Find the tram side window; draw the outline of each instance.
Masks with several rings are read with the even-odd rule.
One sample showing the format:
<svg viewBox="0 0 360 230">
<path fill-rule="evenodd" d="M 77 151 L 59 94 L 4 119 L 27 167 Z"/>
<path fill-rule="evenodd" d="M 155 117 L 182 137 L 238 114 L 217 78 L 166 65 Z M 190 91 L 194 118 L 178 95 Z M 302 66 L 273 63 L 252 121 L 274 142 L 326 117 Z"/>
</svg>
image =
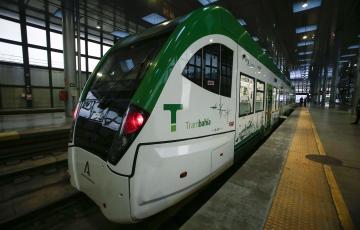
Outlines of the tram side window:
<svg viewBox="0 0 360 230">
<path fill-rule="evenodd" d="M 280 105 L 286 104 L 284 102 L 284 92 L 283 88 L 280 88 L 279 91 L 279 101 Z"/>
<path fill-rule="evenodd" d="M 201 49 L 195 53 L 195 54 L 190 60 L 185 67 L 182 74 L 184 76 L 193 82 L 202 87 L 202 49 Z"/>
<path fill-rule="evenodd" d="M 222 96 L 231 97 L 231 88 L 233 59 L 233 51 L 225 46 L 222 45 L 221 48 L 221 84 L 220 93 Z"/>
<path fill-rule="evenodd" d="M 273 89 L 272 102 L 272 111 L 276 111 L 277 109 L 277 104 L 276 100 L 277 96 L 276 98 L 277 92 L 277 88 L 274 87 Z"/>
<path fill-rule="evenodd" d="M 253 105 L 254 85 L 254 79 L 250 77 L 244 76 L 246 75 L 241 75 L 240 78 L 240 91 L 239 112 L 239 116 L 247 115 L 248 114 L 253 113 L 254 109 L 253 110 Z"/>
<path fill-rule="evenodd" d="M 255 110 L 256 112 L 265 110 L 264 109 L 264 94 L 265 84 L 263 82 L 259 81 L 257 81 L 256 84 L 256 95 Z"/>
<path fill-rule="evenodd" d="M 219 89 L 220 67 L 220 44 L 213 44 L 204 47 L 204 61 L 205 59 L 204 74 L 203 87 L 208 90 L 214 93 L 218 94 L 219 93 Z"/>
</svg>

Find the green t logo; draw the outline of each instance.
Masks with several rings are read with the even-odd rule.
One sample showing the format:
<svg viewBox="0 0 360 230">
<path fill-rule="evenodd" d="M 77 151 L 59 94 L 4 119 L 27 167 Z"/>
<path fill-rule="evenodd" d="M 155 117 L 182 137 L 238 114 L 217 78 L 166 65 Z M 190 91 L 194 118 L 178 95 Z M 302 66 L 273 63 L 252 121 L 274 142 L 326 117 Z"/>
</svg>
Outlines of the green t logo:
<svg viewBox="0 0 360 230">
<path fill-rule="evenodd" d="M 177 110 L 182 110 L 183 106 L 182 104 L 164 104 L 163 107 L 164 110 L 169 110 L 171 114 L 171 132 L 175 132 L 176 130 L 176 114 Z"/>
</svg>

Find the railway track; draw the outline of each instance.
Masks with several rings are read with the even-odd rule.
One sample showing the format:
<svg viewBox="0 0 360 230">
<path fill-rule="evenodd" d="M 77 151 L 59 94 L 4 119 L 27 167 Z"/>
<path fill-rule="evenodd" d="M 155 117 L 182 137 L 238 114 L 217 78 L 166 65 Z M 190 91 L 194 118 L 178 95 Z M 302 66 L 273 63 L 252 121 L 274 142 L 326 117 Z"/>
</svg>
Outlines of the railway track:
<svg viewBox="0 0 360 230">
<path fill-rule="evenodd" d="M 21 133 L 18 137 L 10 140 L 0 140 L 0 146 L 1 150 L 0 157 L 0 210 L 0 225 L 8 226 L 9 223 L 21 223 L 22 218 L 26 218 L 33 213 L 40 210 L 46 210 L 47 207 L 59 202 L 63 202 L 79 193 L 69 185 L 69 176 L 67 170 L 67 145 L 69 128 L 65 128 L 47 129 L 30 131 Z"/>
</svg>

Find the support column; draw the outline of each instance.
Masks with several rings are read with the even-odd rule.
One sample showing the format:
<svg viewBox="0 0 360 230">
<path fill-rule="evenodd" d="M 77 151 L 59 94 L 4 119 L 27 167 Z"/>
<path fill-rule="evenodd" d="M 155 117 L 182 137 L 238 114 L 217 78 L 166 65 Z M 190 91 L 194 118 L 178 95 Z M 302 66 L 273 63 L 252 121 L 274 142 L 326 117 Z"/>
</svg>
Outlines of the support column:
<svg viewBox="0 0 360 230">
<path fill-rule="evenodd" d="M 326 97 L 327 84 L 328 72 L 328 67 L 327 60 L 324 68 L 324 73 L 322 85 L 322 89 L 321 102 L 321 106 L 324 107 L 325 107 Z"/>
<path fill-rule="evenodd" d="M 79 0 L 76 0 L 76 28 L 77 40 L 76 38 L 77 46 L 77 59 L 78 63 L 77 80 L 77 95 L 78 99 L 80 97 L 80 93 L 83 87 L 83 84 L 81 72 L 82 67 L 81 64 L 81 38 L 80 33 L 81 35 L 80 28 L 80 5 Z"/>
<path fill-rule="evenodd" d="M 62 23 L 63 33 L 64 62 L 64 74 L 65 90 L 68 94 L 68 97 L 65 103 L 65 114 L 67 117 L 71 117 L 76 105 L 77 101 L 76 75 L 75 48 L 74 25 L 74 16 L 73 12 L 74 6 L 74 2 L 71 0 L 62 0 L 62 11 L 63 19 Z"/>
<path fill-rule="evenodd" d="M 24 0 L 21 0 L 19 9 L 20 19 L 21 34 L 23 57 L 24 73 L 25 93 L 26 107 L 28 108 L 32 108 L 32 95 L 31 80 L 30 73 L 29 58 L 27 37 L 26 20 L 25 6 L 26 7 Z"/>
<path fill-rule="evenodd" d="M 353 99 L 352 109 L 352 113 L 354 113 L 356 110 L 356 106 L 359 99 L 360 101 L 360 49 L 359 47 L 358 53 L 358 57 L 356 69 L 356 78 L 355 91 Z M 360 45 L 360 42 L 359 43 Z"/>
<path fill-rule="evenodd" d="M 52 67 L 51 69 L 52 63 L 51 54 L 50 47 L 51 49 L 50 28 L 50 23 L 49 14 L 46 13 L 45 16 L 46 33 L 47 49 L 48 67 L 49 81 L 49 85 L 50 91 L 49 89 L 50 95 L 50 100 L 51 108 L 54 108 L 53 92 L 52 73 Z M 47 0 L 45 0 L 45 6 L 46 12 L 50 12 L 49 9 L 49 1 Z"/>
<path fill-rule="evenodd" d="M 339 73 L 339 63 L 340 59 L 341 43 L 341 38 L 342 32 L 338 30 L 336 34 L 335 41 L 335 45 L 333 61 L 333 65 L 332 78 L 331 85 L 330 98 L 329 105 L 331 108 L 335 107 L 336 94 L 337 84 L 337 80 Z"/>
</svg>

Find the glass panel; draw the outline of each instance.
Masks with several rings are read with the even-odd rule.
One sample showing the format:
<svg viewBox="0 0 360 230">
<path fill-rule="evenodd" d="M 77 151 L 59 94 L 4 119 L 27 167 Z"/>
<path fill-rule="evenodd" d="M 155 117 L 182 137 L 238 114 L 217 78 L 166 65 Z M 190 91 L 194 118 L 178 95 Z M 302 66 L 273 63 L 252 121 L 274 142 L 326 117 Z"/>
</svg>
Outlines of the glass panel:
<svg viewBox="0 0 360 230">
<path fill-rule="evenodd" d="M 101 48 L 100 44 L 88 41 L 88 55 L 98 57 L 100 57 L 100 48 Z"/>
<path fill-rule="evenodd" d="M 256 85 L 257 91 L 256 90 L 256 95 L 255 110 L 256 112 L 261 111 L 264 109 L 264 94 L 265 84 L 261 82 L 257 81 Z"/>
<path fill-rule="evenodd" d="M 44 27 L 45 27 L 45 21 L 35 18 L 27 16 L 26 19 L 27 22 L 37 25 Z"/>
<path fill-rule="evenodd" d="M 51 67 L 58 68 L 62 68 L 63 70 L 64 66 L 64 60 L 63 53 L 55 52 L 51 52 Z"/>
<path fill-rule="evenodd" d="M 273 111 L 277 110 L 277 104 L 276 106 L 277 103 L 276 102 L 277 88 L 274 87 L 273 89 L 272 104 L 272 109 Z"/>
<path fill-rule="evenodd" d="M 50 32 L 50 38 L 51 48 L 62 50 L 63 50 L 63 38 L 62 34 L 57 33 L 53 32 Z"/>
<path fill-rule="evenodd" d="M 97 64 L 99 61 L 98 59 L 88 58 L 89 72 L 92 72 L 95 68 Z"/>
<path fill-rule="evenodd" d="M 81 57 L 81 71 L 86 71 L 86 58 L 85 57 Z M 78 60 L 77 55 L 75 56 L 76 60 L 76 70 L 78 70 Z"/>
<path fill-rule="evenodd" d="M 212 44 L 204 47 L 204 51 L 205 66 L 205 70 L 203 82 L 203 87 L 208 90 L 214 93 L 218 94 L 219 92 L 219 87 L 220 67 L 219 69 L 220 63 L 220 44 Z"/>
<path fill-rule="evenodd" d="M 10 18 L 19 19 L 19 14 L 15 12 L 1 8 L 0 9 L 0 15 L 5 16 Z"/>
<path fill-rule="evenodd" d="M 47 51 L 45 50 L 40 49 L 32 48 L 29 47 L 29 64 L 32 65 L 44 66 L 48 66 Z"/>
<path fill-rule="evenodd" d="M 256 85 L 257 89 L 257 91 L 264 91 L 265 89 L 265 84 L 259 81 L 258 81 Z"/>
<path fill-rule="evenodd" d="M 185 67 L 182 74 L 184 76 L 191 81 L 198 85 L 202 87 L 202 75 L 201 71 L 202 67 L 201 62 L 202 64 L 202 49 L 201 49 L 195 53 L 193 57 L 192 56 L 188 63 Z"/>
<path fill-rule="evenodd" d="M 28 43 L 31 44 L 42 46 L 46 46 L 47 45 L 46 40 L 46 31 L 42 29 L 34 28 L 36 27 L 27 26 L 27 35 Z"/>
<path fill-rule="evenodd" d="M 233 51 L 225 46 L 222 45 L 221 48 L 221 85 L 220 94 L 227 97 L 231 97 L 231 93 L 232 75 L 233 55 Z"/>
<path fill-rule="evenodd" d="M 21 33 L 20 24 L 16 22 L 14 22 L 0 18 L 0 27 L 1 29 L 0 38 L 16 41 L 21 42 Z"/>
<path fill-rule="evenodd" d="M 112 47 L 110 46 L 103 45 L 103 55 L 105 55 L 107 51 Z"/>
<path fill-rule="evenodd" d="M 80 40 L 80 44 L 81 54 L 85 55 L 86 54 L 85 51 L 85 47 L 86 49 L 85 44 L 85 40 L 81 39 Z M 77 53 L 78 48 L 77 50 L 77 40 L 75 37 L 75 50 Z"/>
<path fill-rule="evenodd" d="M 18 45 L 11 44 L 3 42 L 0 42 L 0 59 L 1 61 L 19 63 L 23 63 L 23 59 L 22 46 Z"/>
<path fill-rule="evenodd" d="M 245 115 L 253 112 L 253 103 L 254 85 L 254 81 L 252 78 L 242 75 L 241 74 L 240 85 L 240 98 L 239 107 L 240 111 L 239 115 Z"/>
</svg>

